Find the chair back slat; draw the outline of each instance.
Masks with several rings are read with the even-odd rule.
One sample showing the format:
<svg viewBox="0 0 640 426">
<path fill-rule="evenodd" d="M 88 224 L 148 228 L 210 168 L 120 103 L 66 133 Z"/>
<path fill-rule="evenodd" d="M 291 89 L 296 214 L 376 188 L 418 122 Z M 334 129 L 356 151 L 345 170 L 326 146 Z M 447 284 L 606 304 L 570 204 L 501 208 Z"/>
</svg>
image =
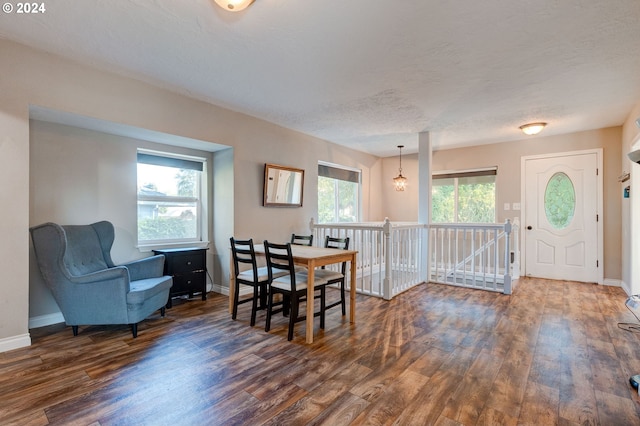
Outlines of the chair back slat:
<svg viewBox="0 0 640 426">
<path fill-rule="evenodd" d="M 294 233 L 294 234 L 291 235 L 291 244 L 308 246 L 312 246 L 313 242 L 313 234 L 309 235 L 298 235 Z"/>
<path fill-rule="evenodd" d="M 349 237 L 343 238 L 339 238 L 331 237 L 327 235 L 325 238 L 325 248 L 330 248 L 348 250 L 350 238 Z M 344 276 L 346 273 L 346 262 L 342 262 L 341 268 L 341 272 Z"/>
<path fill-rule="evenodd" d="M 349 237 L 343 238 L 339 238 L 331 237 L 327 235 L 325 238 L 325 248 L 332 248 L 348 250 L 350 238 Z"/>
<path fill-rule="evenodd" d="M 257 262 L 252 239 L 245 240 L 241 240 L 231 237 L 230 240 L 234 262 L 235 276 L 237 277 L 240 273 L 240 264 L 250 264 L 254 272 L 254 276 L 257 276 Z"/>
<path fill-rule="evenodd" d="M 296 292 L 296 280 L 295 278 L 296 272 L 291 249 L 291 243 L 280 244 L 276 243 L 270 243 L 265 239 L 264 244 L 265 253 L 269 276 L 269 280 L 272 281 L 273 279 L 274 270 L 287 271 L 290 277 L 292 291 Z"/>
</svg>

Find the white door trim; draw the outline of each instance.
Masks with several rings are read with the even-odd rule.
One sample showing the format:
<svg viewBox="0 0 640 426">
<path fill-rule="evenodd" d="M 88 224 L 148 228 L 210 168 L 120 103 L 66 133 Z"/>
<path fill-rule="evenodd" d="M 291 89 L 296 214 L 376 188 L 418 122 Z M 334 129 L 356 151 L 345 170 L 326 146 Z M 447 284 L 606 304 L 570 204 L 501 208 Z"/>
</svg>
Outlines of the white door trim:
<svg viewBox="0 0 640 426">
<path fill-rule="evenodd" d="M 564 152 L 552 153 L 527 156 L 521 156 L 521 214 L 522 214 L 520 239 L 521 261 L 521 276 L 526 276 L 527 268 L 526 237 L 527 239 L 526 226 L 526 217 L 527 207 L 525 201 L 525 189 L 526 185 L 525 166 L 526 161 L 530 160 L 569 156 L 585 154 L 596 154 L 598 171 L 597 178 L 597 213 L 599 217 L 597 224 L 597 257 L 599 266 L 597 273 L 597 281 L 600 285 L 604 284 L 603 233 L 603 226 L 604 222 L 603 211 L 603 152 L 602 148 L 594 149 Z"/>
</svg>

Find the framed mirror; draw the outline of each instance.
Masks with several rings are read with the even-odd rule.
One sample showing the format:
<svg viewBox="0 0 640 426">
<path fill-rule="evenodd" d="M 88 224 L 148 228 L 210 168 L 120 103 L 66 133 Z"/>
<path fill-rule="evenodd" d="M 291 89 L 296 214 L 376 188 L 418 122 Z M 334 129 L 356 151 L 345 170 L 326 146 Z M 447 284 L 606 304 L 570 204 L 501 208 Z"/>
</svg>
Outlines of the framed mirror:
<svg viewBox="0 0 640 426">
<path fill-rule="evenodd" d="M 272 164 L 265 164 L 264 177 L 263 206 L 268 207 L 301 207 L 303 198 L 304 170 L 300 169 Z"/>
</svg>

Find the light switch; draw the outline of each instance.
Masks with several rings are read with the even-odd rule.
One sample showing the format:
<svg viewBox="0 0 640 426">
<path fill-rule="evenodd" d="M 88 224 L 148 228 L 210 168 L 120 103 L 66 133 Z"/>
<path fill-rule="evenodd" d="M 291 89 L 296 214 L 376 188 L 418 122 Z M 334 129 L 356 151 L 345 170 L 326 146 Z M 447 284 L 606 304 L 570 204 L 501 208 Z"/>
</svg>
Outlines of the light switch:
<svg viewBox="0 0 640 426">
<path fill-rule="evenodd" d="M 510 203 L 504 203 L 504 210 L 506 211 L 510 210 Z"/>
</svg>

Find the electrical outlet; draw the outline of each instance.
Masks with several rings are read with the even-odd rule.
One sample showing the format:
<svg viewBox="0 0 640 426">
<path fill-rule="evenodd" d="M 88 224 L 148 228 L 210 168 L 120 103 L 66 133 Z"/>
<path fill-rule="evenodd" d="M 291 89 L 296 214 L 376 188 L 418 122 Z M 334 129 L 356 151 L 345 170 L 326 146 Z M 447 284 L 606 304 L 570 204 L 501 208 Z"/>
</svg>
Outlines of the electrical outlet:
<svg viewBox="0 0 640 426">
<path fill-rule="evenodd" d="M 521 207 L 520 203 L 513 203 L 513 210 L 520 210 L 521 208 Z"/>
</svg>

